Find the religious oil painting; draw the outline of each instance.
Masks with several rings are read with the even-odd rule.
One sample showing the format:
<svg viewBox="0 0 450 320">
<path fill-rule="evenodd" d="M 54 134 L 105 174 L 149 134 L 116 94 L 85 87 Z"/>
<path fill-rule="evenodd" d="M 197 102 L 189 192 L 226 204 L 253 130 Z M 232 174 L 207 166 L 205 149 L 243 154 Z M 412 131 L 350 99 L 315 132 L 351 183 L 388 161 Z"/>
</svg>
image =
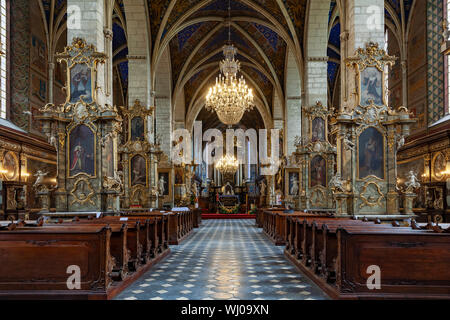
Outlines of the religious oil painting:
<svg viewBox="0 0 450 320">
<path fill-rule="evenodd" d="M 159 172 L 158 175 L 158 188 L 160 192 L 160 196 L 169 196 L 169 182 L 170 184 L 169 177 L 169 172 Z"/>
<path fill-rule="evenodd" d="M 384 180 L 384 138 L 382 134 L 376 129 L 372 127 L 369 127 L 360 134 L 359 139 L 359 148 L 358 153 L 359 167 L 359 178 L 363 179 L 369 176 L 374 176 Z"/>
<path fill-rule="evenodd" d="M 73 129 L 70 133 L 69 138 L 69 176 L 75 176 L 79 174 L 85 174 L 89 176 L 95 176 L 95 134 L 88 126 L 84 125 L 79 125 Z"/>
<path fill-rule="evenodd" d="M 146 160 L 143 156 L 139 155 L 135 155 L 131 160 L 130 164 L 131 182 L 131 186 L 141 185 L 146 186 L 147 184 L 147 171 Z"/>
<path fill-rule="evenodd" d="M 361 72 L 361 105 L 366 106 L 371 104 L 370 101 L 372 100 L 375 105 L 379 106 L 383 105 L 383 92 L 382 88 L 383 84 L 382 77 L 382 73 L 375 67 L 368 67 Z"/>
<path fill-rule="evenodd" d="M 88 65 L 84 64 L 77 64 L 71 68 L 70 73 L 70 103 L 75 103 L 83 99 L 84 102 L 89 103 L 93 103 L 92 92 L 92 80 L 91 69 Z"/>
<path fill-rule="evenodd" d="M 19 164 L 18 159 L 15 154 L 11 152 L 7 152 L 4 156 L 2 164 L 2 168 L 4 171 L 3 175 L 6 179 L 11 181 L 16 180 L 17 177 L 18 179 L 19 171 Z"/>
<path fill-rule="evenodd" d="M 131 140 L 134 141 L 144 141 L 145 129 L 144 121 L 142 117 L 134 117 L 131 121 Z"/>
<path fill-rule="evenodd" d="M 312 120 L 312 142 L 323 141 L 325 141 L 325 120 L 322 118 L 318 117 Z"/>
<path fill-rule="evenodd" d="M 327 185 L 326 168 L 326 161 L 323 157 L 318 155 L 314 157 L 311 161 L 310 168 L 310 185 L 311 187 L 320 186 L 326 187 Z"/>
<path fill-rule="evenodd" d="M 288 194 L 292 196 L 297 196 L 299 193 L 299 173 L 297 172 L 289 172 L 288 175 Z"/>
<path fill-rule="evenodd" d="M 103 154 L 103 159 L 105 160 L 104 165 L 105 170 L 107 178 L 108 177 L 114 177 L 114 166 L 115 162 L 114 155 L 115 155 L 114 148 L 114 141 L 112 137 L 109 135 L 106 139 L 104 144 L 102 148 Z"/>
</svg>

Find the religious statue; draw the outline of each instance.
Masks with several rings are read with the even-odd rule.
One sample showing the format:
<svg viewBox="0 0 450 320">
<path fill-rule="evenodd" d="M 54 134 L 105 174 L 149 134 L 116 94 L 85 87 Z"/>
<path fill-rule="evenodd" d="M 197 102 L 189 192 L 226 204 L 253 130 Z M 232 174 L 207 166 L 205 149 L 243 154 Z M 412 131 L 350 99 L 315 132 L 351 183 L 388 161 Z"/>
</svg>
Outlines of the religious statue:
<svg viewBox="0 0 450 320">
<path fill-rule="evenodd" d="M 164 176 L 161 176 L 159 180 L 159 187 L 158 192 L 159 190 L 159 195 L 162 196 L 165 194 L 165 184 L 166 182 Z"/>
<path fill-rule="evenodd" d="M 333 176 L 329 183 L 329 186 L 333 191 L 338 192 L 345 192 L 344 183 L 344 182 L 341 178 L 341 176 L 338 172 L 337 174 Z"/>
<path fill-rule="evenodd" d="M 291 183 L 292 183 L 290 191 L 290 195 L 298 195 L 299 189 L 299 182 L 296 176 L 297 175 L 292 175 L 291 178 Z"/>
<path fill-rule="evenodd" d="M 265 196 L 266 194 L 266 190 L 267 186 L 265 182 L 265 180 L 262 180 L 260 183 L 260 194 L 261 196 Z"/>
<path fill-rule="evenodd" d="M 421 185 L 415 173 L 411 170 L 408 175 L 408 181 L 405 182 L 406 190 L 406 192 L 411 193 L 413 193 L 416 189 L 420 188 Z"/>
<path fill-rule="evenodd" d="M 57 148 L 57 140 L 54 134 L 47 133 L 48 143 L 54 147 Z"/>
<path fill-rule="evenodd" d="M 401 135 L 398 135 L 397 138 L 397 150 L 398 150 L 404 146 L 405 142 L 405 136 Z"/>
<path fill-rule="evenodd" d="M 231 182 L 227 182 L 223 189 L 223 193 L 226 195 L 234 195 L 234 193 L 233 186 L 229 183 Z"/>
<path fill-rule="evenodd" d="M 38 170 L 34 176 L 37 177 L 37 178 L 33 186 L 33 188 L 36 188 L 43 185 L 44 179 L 48 174 L 48 172 L 44 172 L 40 170 Z"/>
<path fill-rule="evenodd" d="M 197 181 L 194 181 L 191 186 L 191 190 L 193 195 L 197 198 L 199 197 L 199 194 L 198 185 Z"/>
</svg>

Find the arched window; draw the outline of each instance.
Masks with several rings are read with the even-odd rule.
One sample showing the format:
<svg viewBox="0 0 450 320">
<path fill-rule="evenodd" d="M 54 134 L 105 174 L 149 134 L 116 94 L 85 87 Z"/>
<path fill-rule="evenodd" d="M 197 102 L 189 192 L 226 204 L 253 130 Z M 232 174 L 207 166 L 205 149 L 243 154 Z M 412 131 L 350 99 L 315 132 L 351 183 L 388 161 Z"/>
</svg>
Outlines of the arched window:
<svg viewBox="0 0 450 320">
<path fill-rule="evenodd" d="M 8 46 L 7 39 L 7 28 L 8 24 L 7 19 L 7 0 L 1 0 L 0 5 L 0 41 L 2 45 L 1 50 L 3 53 L 0 58 L 0 118 L 6 118 L 7 94 L 7 50 Z"/>
</svg>

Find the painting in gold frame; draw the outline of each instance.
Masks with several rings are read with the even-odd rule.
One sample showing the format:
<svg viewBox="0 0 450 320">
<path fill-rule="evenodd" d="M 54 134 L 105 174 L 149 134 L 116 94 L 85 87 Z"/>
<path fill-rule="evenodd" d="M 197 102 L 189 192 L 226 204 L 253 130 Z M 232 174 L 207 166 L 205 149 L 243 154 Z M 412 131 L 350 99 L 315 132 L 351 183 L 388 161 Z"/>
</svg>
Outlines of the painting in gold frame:
<svg viewBox="0 0 450 320">
<path fill-rule="evenodd" d="M 88 64 L 84 63 L 77 63 L 68 68 L 68 82 L 70 90 L 69 89 L 68 99 L 67 103 L 74 104 L 81 101 L 85 102 L 86 104 L 90 104 L 95 101 L 94 94 L 95 96 L 94 81 L 94 70 Z"/>
<path fill-rule="evenodd" d="M 68 161 L 67 165 L 68 177 L 72 178 L 83 174 L 89 177 L 96 177 L 96 135 L 93 129 L 86 124 L 79 124 L 68 131 L 68 144 L 67 149 L 68 155 L 67 157 Z"/>
<path fill-rule="evenodd" d="M 129 162 L 129 174 L 130 180 L 129 182 L 131 187 L 138 186 L 136 185 L 148 186 L 148 167 L 147 160 L 142 154 L 137 154 L 131 158 Z"/>
<path fill-rule="evenodd" d="M 374 177 L 380 180 L 385 180 L 386 176 L 385 171 L 385 163 L 386 159 L 385 154 L 385 137 L 376 127 L 368 127 L 362 131 L 358 137 L 357 145 L 358 149 L 357 156 L 357 176 L 359 180 L 363 180 L 369 177 Z"/>
<path fill-rule="evenodd" d="M 327 187 L 327 163 L 326 159 L 322 156 L 320 155 L 316 155 L 310 160 L 309 169 L 309 173 L 310 187 L 313 188 L 317 186 Z"/>
<path fill-rule="evenodd" d="M 9 151 L 4 154 L 4 155 L 2 163 L 2 170 L 4 170 L 3 177 L 8 181 L 14 181 L 18 179 L 19 175 L 19 161 L 17 155 L 13 152 Z"/>
<path fill-rule="evenodd" d="M 373 101 L 373 105 L 380 106 L 386 105 L 385 96 L 385 85 L 384 81 L 385 77 L 384 71 L 380 70 L 374 66 L 369 66 L 360 71 L 359 75 L 360 79 L 360 85 L 359 89 L 360 103 L 361 106 L 367 106 L 371 105 L 371 101 Z"/>
</svg>

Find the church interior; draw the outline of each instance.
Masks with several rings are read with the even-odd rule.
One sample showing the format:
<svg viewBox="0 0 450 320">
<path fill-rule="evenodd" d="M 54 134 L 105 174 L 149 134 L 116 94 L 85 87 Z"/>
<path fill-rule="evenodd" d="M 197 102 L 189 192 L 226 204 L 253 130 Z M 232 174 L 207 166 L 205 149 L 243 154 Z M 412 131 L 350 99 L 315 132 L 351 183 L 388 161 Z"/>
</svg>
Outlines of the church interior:
<svg viewBox="0 0 450 320">
<path fill-rule="evenodd" d="M 450 0 L 0 0 L 0 300 L 18 299 L 185 300 L 259 300 L 450 299 L 450 59 Z"/>
</svg>

